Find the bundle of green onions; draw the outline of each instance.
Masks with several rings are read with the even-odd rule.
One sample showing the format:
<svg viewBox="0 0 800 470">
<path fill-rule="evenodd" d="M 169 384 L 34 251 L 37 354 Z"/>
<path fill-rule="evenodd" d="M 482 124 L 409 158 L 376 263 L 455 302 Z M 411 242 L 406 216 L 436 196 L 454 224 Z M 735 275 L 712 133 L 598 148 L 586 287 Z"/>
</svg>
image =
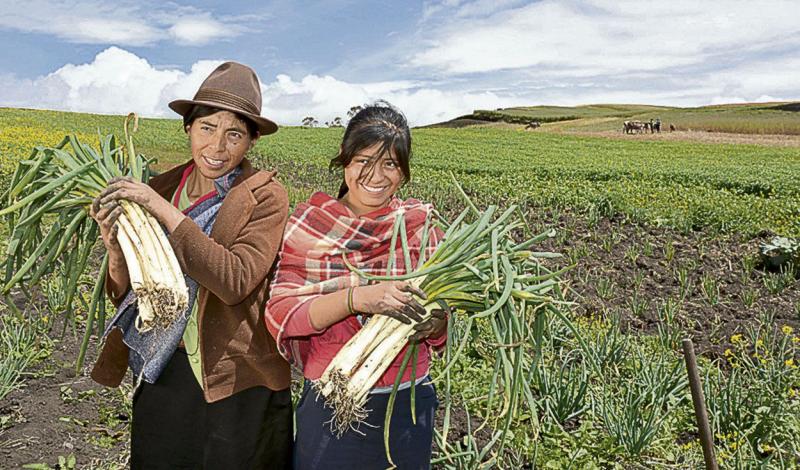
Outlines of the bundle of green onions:
<svg viewBox="0 0 800 470">
<path fill-rule="evenodd" d="M 138 128 L 138 118 L 132 114 L 125 119 L 125 148 L 116 147 L 114 135 L 100 137 L 100 150 L 82 143 L 74 136 L 68 136 L 56 147 L 36 147 L 29 159 L 19 162 L 9 188 L 2 199 L 3 205 L 0 216 L 6 216 L 11 234 L 4 266 L 5 276 L 2 293 L 6 294 L 15 286 L 24 287 L 34 285 L 59 262 L 67 262 L 69 279 L 66 285 L 67 307 L 70 313 L 80 275 L 86 268 L 91 250 L 98 237 L 98 226 L 87 214 L 92 202 L 114 177 L 129 176 L 145 182 L 150 177 L 149 160 L 135 152 L 131 133 Z M 179 264 L 159 223 L 139 205 L 122 200 L 123 213 L 119 218 L 118 240 L 124 254 L 132 287 L 137 297 L 139 312 L 136 324 L 141 332 L 157 327 L 165 328 L 187 308 L 188 292 Z M 102 287 L 108 265 L 104 259 L 89 314 L 90 322 L 99 305 L 104 305 Z M 81 363 L 91 328 L 90 323 L 79 360 Z"/>
<path fill-rule="evenodd" d="M 559 276 L 568 269 L 552 270 L 547 267 L 548 259 L 559 257 L 556 253 L 533 251 L 535 245 L 555 235 L 552 229 L 518 243 L 513 236 L 527 226 L 516 205 L 500 213 L 496 206 L 491 206 L 481 213 L 461 190 L 470 207 L 448 225 L 442 241 L 430 258 L 425 261 L 423 248 L 415 271 L 400 276 L 376 276 L 367 274 L 348 264 L 349 268 L 368 280 L 409 280 L 426 293 L 427 300 L 417 299 L 428 311 L 422 321 L 430 317 L 430 311 L 439 307 L 440 302 L 446 302 L 453 312 L 449 320 L 447 350 L 444 369 L 434 380 L 449 376 L 449 372 L 468 344 L 476 344 L 476 338 L 482 338 L 494 356 L 495 371 L 488 402 L 489 408 L 498 391 L 504 397 L 503 412 L 496 416 L 510 418 L 518 413 L 520 400 L 526 400 L 531 413 L 535 413 L 535 399 L 522 372 L 535 366 L 535 343 L 541 344 L 541 323 L 535 320 L 548 311 L 567 321 L 560 308 L 565 302 Z M 367 399 L 370 390 L 394 361 L 414 331 L 412 326 L 383 315 L 372 316 L 336 356 L 314 386 L 333 410 L 332 429 L 340 435 L 349 429 L 355 429 L 368 416 Z M 417 346 L 411 344 L 404 358 L 389 403 L 384 431 L 388 457 L 388 438 L 391 410 L 399 383 L 410 361 L 414 380 Z M 395 248 L 399 232 L 402 251 L 407 266 L 411 266 L 402 214 L 397 216 L 391 246 Z M 471 211 L 476 216 L 473 222 L 466 221 Z M 412 386 L 412 416 L 414 420 L 414 390 Z M 393 263 L 390 257 L 389 271 Z"/>
</svg>

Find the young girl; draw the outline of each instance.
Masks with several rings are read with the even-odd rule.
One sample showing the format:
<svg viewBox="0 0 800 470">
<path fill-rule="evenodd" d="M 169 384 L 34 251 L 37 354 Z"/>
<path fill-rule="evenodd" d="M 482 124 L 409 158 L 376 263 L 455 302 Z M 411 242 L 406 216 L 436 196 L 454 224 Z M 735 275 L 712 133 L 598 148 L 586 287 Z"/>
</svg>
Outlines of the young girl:
<svg viewBox="0 0 800 470">
<path fill-rule="evenodd" d="M 395 281 L 370 284 L 349 271 L 342 261 L 343 254 L 360 269 L 375 274 L 385 274 L 389 257 L 394 256 L 396 264 L 392 274 L 406 273 L 400 246 L 390 248 L 395 217 L 399 211 L 404 214 L 412 266 L 416 264 L 426 220 L 433 207 L 413 199 L 401 200 L 394 196 L 399 187 L 410 179 L 411 136 L 405 117 L 387 103 L 363 108 L 348 124 L 339 152 L 330 165 L 343 168 L 344 178 L 337 199 L 319 191 L 298 207 L 288 221 L 266 312 L 267 327 L 277 341 L 279 351 L 291 362 L 302 370 L 306 380 L 302 397 L 296 411 L 295 469 L 344 468 L 383 469 L 388 466 L 383 439 L 383 428 L 389 394 L 396 379 L 405 350 L 401 352 L 373 389 L 366 406 L 370 411 L 367 423 L 338 437 L 330 431 L 331 411 L 310 387 L 310 381 L 318 379 L 339 350 L 357 332 L 368 315 L 387 315 L 404 322 L 418 322 L 424 309 L 411 295 L 425 296 L 410 283 Z M 430 465 L 434 417 L 438 403 L 435 391 L 427 376 L 430 359 L 430 347 L 440 347 L 446 339 L 446 320 L 444 311 L 437 310 L 434 317 L 416 324 L 412 341 L 423 343 L 418 355 L 416 380 L 412 383 L 410 366 L 404 374 L 391 419 L 390 448 L 393 461 L 402 469 L 427 469 Z M 443 234 L 438 229 L 430 229 L 426 254 L 431 255 Z M 416 425 L 412 422 L 410 406 L 411 387 L 415 387 Z"/>
</svg>

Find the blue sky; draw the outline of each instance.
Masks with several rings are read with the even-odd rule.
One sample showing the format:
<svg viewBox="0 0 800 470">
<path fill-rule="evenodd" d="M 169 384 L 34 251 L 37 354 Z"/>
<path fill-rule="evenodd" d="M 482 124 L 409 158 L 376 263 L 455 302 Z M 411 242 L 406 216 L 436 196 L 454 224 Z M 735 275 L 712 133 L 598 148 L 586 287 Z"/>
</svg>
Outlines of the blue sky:
<svg viewBox="0 0 800 470">
<path fill-rule="evenodd" d="M 172 116 L 166 105 L 171 99 L 191 97 L 202 79 L 223 60 L 236 60 L 254 67 L 263 83 L 264 113 L 282 124 L 296 124 L 308 114 L 322 121 L 343 115 L 350 106 L 384 98 L 401 107 L 415 125 L 445 120 L 476 109 L 539 104 L 639 103 L 687 106 L 729 102 L 800 99 L 800 4 L 793 1 L 656 2 L 597 0 L 580 1 L 458 0 L 430 1 L 252 1 L 200 2 L 196 1 L 4 0 L 0 21 L 0 105 L 121 114 L 133 111 L 149 116 Z"/>
</svg>

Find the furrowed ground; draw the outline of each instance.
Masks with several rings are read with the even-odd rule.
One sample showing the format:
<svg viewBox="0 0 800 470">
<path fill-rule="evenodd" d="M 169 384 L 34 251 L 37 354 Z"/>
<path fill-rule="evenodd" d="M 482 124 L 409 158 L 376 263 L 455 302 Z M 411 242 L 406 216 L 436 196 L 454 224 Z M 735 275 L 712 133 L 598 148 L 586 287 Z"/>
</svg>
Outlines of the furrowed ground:
<svg viewBox="0 0 800 470">
<path fill-rule="evenodd" d="M 414 129 L 413 181 L 402 190 L 405 195 L 433 202 L 446 218 L 455 216 L 464 206 L 451 181 L 451 171 L 478 206 L 519 204 L 532 233 L 554 227 L 557 233 L 540 248 L 565 254 L 558 266 L 573 266 L 566 276 L 574 305 L 571 312 L 603 372 L 596 375 L 564 324 L 550 318 L 538 374 L 529 378 L 539 412 L 509 424 L 514 432 L 502 448 L 490 435 L 504 423 L 491 420 L 478 433 L 473 430 L 487 418 L 476 411 L 487 406 L 486 383 L 491 380 L 491 351 L 469 350 L 449 384 L 439 386 L 440 396 L 449 388 L 457 411 L 446 437 L 438 438 L 437 465 L 449 468 L 473 468 L 495 455 L 499 467 L 517 468 L 533 465 L 636 468 L 699 466 L 702 460 L 679 351 L 680 337 L 691 336 L 700 351 L 719 457 L 724 467 L 735 468 L 761 464 L 775 468 L 797 465 L 800 451 L 794 436 L 800 429 L 797 362 L 800 292 L 793 271 L 768 272 L 759 264 L 759 244 L 776 235 L 800 237 L 800 148 L 765 144 L 752 145 L 568 134 L 564 126 L 581 129 L 580 121 L 558 121 L 532 133 L 515 126 Z M 56 274 L 42 286 L 31 286 L 34 304 L 25 304 L 22 292 L 14 295 L 15 304 L 26 311 L 17 317 L 7 305 L 3 314 L 3 335 L 20 338 L 13 328 L 47 334 L 52 340 L 26 346 L 21 339 L 10 341 L 35 357 L 21 366 L 0 361 L 0 367 L 27 371 L 6 396 L 0 395 L 0 458 L 15 465 L 40 462 L 55 465 L 58 455 L 76 457 L 80 468 L 124 466 L 129 404 L 124 394 L 94 386 L 84 373 L 71 374 L 82 326 L 81 307 L 74 324 L 61 318 L 58 299 L 47 297 L 48 284 L 59 282 Z M 342 129 L 285 128 L 259 142 L 252 156 L 258 166 L 277 169 L 293 204 L 320 190 L 334 192 L 340 181 L 327 168 L 342 136 Z M 0 177 L 5 185 L 18 160 L 26 158 L 35 145 L 55 145 L 69 132 L 94 145 L 97 133 L 120 132 L 123 117 L 0 108 Z M 158 159 L 158 170 L 187 160 L 189 146 L 177 120 L 142 119 L 135 138 L 139 152 Z M 628 116 L 677 116 L 682 110 L 655 107 L 615 108 L 605 106 L 574 117 L 609 120 L 591 130 L 617 129 Z M 84 285 L 88 295 L 94 280 L 87 274 Z M 550 108 L 548 116 L 565 115 L 566 111 Z M 780 127 L 769 116 L 769 134 Z M 488 404 L 500 414 L 503 403 Z M 785 117 L 782 125 L 790 128 L 795 122 Z M 465 406 L 474 412 L 470 421 L 464 412 Z M 482 460 L 478 451 L 489 446 Z"/>
</svg>

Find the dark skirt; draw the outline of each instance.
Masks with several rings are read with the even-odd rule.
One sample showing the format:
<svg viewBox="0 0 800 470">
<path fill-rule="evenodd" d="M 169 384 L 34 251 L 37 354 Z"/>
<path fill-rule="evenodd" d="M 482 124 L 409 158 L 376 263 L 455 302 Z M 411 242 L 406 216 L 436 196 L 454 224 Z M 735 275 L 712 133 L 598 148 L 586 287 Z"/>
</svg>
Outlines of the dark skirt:
<svg viewBox="0 0 800 470">
<path fill-rule="evenodd" d="M 360 425 L 359 430 L 363 435 L 350 430 L 338 439 L 331 431 L 329 422 L 332 416 L 331 409 L 325 406 L 322 398 L 317 396 L 307 380 L 296 412 L 296 425 L 297 431 L 294 449 L 294 468 L 300 470 L 356 468 L 360 470 L 385 469 L 389 467 L 384 445 L 384 421 L 390 394 L 373 394 L 368 398 L 367 409 L 371 409 L 366 425 Z M 415 395 L 416 425 L 412 422 L 410 389 L 398 392 L 391 419 L 390 436 L 390 449 L 392 458 L 398 469 L 405 470 L 429 469 L 430 465 L 435 411 L 438 406 L 434 385 L 424 382 L 417 386 Z"/>
<path fill-rule="evenodd" d="M 133 414 L 131 436 L 131 469 L 291 469 L 292 430 L 292 404 L 289 390 L 273 391 L 265 387 L 253 387 L 216 402 L 207 403 L 192 371 L 185 350 L 178 349 L 154 385 L 143 382 L 133 399 Z"/>
</svg>

